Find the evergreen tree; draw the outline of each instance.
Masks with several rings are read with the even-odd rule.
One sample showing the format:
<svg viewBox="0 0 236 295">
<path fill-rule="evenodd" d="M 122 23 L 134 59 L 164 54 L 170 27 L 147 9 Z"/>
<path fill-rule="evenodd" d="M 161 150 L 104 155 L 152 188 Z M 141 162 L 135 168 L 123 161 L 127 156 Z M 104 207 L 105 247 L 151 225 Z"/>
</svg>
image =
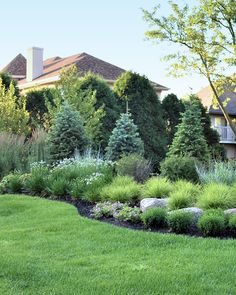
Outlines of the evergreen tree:
<svg viewBox="0 0 236 295">
<path fill-rule="evenodd" d="M 18 98 L 16 99 L 20 98 L 20 91 L 18 87 L 17 81 L 11 78 L 13 77 L 9 74 L 4 72 L 1 72 L 0 75 L 0 79 L 2 79 L 2 84 L 5 85 L 5 89 L 7 90 L 9 89 L 11 84 L 13 84 L 13 85 L 15 89 L 15 96 Z"/>
<path fill-rule="evenodd" d="M 49 146 L 51 158 L 52 161 L 56 161 L 73 156 L 76 149 L 80 152 L 82 152 L 85 150 L 87 143 L 87 138 L 84 129 L 82 120 L 78 111 L 73 110 L 73 108 L 69 104 L 65 103 L 61 106 L 61 110 L 57 114 L 54 120 L 54 125 L 53 125 L 49 134 Z"/>
<path fill-rule="evenodd" d="M 106 157 L 111 160 L 117 160 L 123 155 L 131 154 L 134 153 L 139 154 L 143 154 L 144 152 L 144 148 L 143 143 L 140 137 L 139 138 L 138 128 L 134 123 L 132 119 L 130 114 L 126 113 L 127 114 L 121 114 L 120 119 L 116 121 L 116 126 L 112 132 L 112 133 L 109 140 L 108 146 L 106 149 Z"/>
<path fill-rule="evenodd" d="M 163 99 L 162 104 L 162 106 L 164 114 L 164 117 L 167 135 L 168 143 L 169 146 L 172 143 L 174 136 L 177 130 L 177 126 L 180 122 L 181 113 L 184 112 L 184 105 L 182 101 L 178 99 L 176 95 L 174 94 L 169 94 Z"/>
<path fill-rule="evenodd" d="M 140 135 L 144 143 L 145 155 L 147 158 L 151 159 L 154 164 L 154 167 L 157 168 L 160 161 L 164 158 L 166 150 L 166 145 L 167 141 L 166 136 L 165 126 L 163 118 L 163 112 L 160 100 L 150 82 L 146 77 L 130 72 L 126 72 L 119 77 L 114 86 L 114 90 L 121 102 L 124 111 L 127 107 L 132 115 L 134 122 L 138 127 Z"/>
<path fill-rule="evenodd" d="M 186 109 L 182 116 L 181 122 L 178 126 L 178 128 L 167 156 L 188 156 L 193 157 L 199 160 L 204 161 L 209 158 L 209 151 L 206 140 L 204 136 L 203 127 L 201 120 L 201 112 L 197 104 L 193 100 Z"/>
</svg>

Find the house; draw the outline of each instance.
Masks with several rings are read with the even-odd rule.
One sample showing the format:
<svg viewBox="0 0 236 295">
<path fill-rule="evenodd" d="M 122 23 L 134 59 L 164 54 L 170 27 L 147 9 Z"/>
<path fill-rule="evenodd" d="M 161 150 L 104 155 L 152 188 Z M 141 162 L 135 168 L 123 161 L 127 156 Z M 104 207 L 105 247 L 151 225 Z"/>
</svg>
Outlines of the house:
<svg viewBox="0 0 236 295">
<path fill-rule="evenodd" d="M 61 68 L 62 69 L 71 65 L 76 65 L 79 71 L 83 74 L 91 72 L 102 77 L 111 87 L 120 75 L 125 72 L 125 70 L 88 54 L 84 53 L 77 54 L 70 56 L 64 58 L 57 56 L 44 60 L 43 57 L 43 48 L 33 47 L 28 49 L 27 59 L 21 54 L 17 55 L 9 64 L 2 69 L 2 71 L 10 73 L 18 82 L 19 87 L 21 91 L 26 92 L 33 88 L 54 87 L 56 82 L 59 80 Z M 170 89 L 157 83 L 151 82 L 159 97 L 160 97 L 162 91 L 166 91 Z"/>
<path fill-rule="evenodd" d="M 205 107 L 207 107 L 210 117 L 211 117 L 212 127 L 217 130 L 220 136 L 220 143 L 224 146 L 227 158 L 231 159 L 236 158 L 236 138 L 231 128 L 227 123 L 224 117 L 222 112 L 216 104 L 213 104 L 213 94 L 211 90 L 210 86 L 204 88 L 200 91 L 197 94 L 200 99 Z M 232 119 L 236 122 L 236 93 L 232 91 L 226 91 L 223 95 L 219 96 L 221 101 L 225 107 L 226 111 Z"/>
</svg>

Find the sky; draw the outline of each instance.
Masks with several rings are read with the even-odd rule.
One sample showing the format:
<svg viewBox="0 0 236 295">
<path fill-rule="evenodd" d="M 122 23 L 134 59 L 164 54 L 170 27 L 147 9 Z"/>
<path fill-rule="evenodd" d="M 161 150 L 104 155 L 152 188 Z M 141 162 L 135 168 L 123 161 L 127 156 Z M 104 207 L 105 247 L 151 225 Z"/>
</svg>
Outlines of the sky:
<svg viewBox="0 0 236 295">
<path fill-rule="evenodd" d="M 179 97 L 199 90 L 208 83 L 202 78 L 197 76 L 190 76 L 178 79 L 167 76 L 168 65 L 160 59 L 169 52 L 169 44 L 165 44 L 157 45 L 152 42 L 145 39 L 145 32 L 149 28 L 143 19 L 142 7 L 150 11 L 159 2 L 163 2 L 162 11 L 168 12 L 168 7 L 165 0 L 115 0 L 67 0 L 60 1 L 50 0 L 42 0 L 38 1 L 28 0 L 14 0 L 10 2 L 2 1 L 0 9 L 1 14 L 0 21 L 0 34 L 1 38 L 0 51 L 0 69 L 9 62 L 19 53 L 27 56 L 27 48 L 35 46 L 44 48 L 44 59 L 54 56 L 66 57 L 73 54 L 85 52 L 99 58 L 125 69 L 134 71 L 145 75 L 151 80 L 170 88 L 169 92 L 177 94 Z M 177 0 L 179 4 L 185 0 Z M 192 3 L 197 0 L 191 0 Z"/>
</svg>

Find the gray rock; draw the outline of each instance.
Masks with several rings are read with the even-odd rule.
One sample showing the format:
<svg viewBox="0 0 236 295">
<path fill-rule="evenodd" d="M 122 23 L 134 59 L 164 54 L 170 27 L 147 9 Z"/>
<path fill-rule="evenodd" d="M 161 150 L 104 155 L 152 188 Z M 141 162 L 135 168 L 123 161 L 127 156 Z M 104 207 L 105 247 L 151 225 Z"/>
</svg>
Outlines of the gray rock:
<svg viewBox="0 0 236 295">
<path fill-rule="evenodd" d="M 184 208 L 168 212 L 170 213 L 170 214 L 174 212 L 188 212 L 193 214 L 194 218 L 194 222 L 197 222 L 198 220 L 201 216 L 203 212 L 203 210 L 197 207 L 187 207 L 189 208 Z"/>
<path fill-rule="evenodd" d="M 158 207 L 162 208 L 166 208 L 168 203 L 168 198 L 162 198 L 164 199 L 158 198 L 144 198 L 146 199 L 142 199 L 140 203 L 140 208 L 142 212 L 146 211 L 148 209 Z"/>
<path fill-rule="evenodd" d="M 236 208 L 230 208 L 232 209 L 228 209 L 223 212 L 226 214 L 231 214 L 229 215 L 236 214 Z"/>
</svg>

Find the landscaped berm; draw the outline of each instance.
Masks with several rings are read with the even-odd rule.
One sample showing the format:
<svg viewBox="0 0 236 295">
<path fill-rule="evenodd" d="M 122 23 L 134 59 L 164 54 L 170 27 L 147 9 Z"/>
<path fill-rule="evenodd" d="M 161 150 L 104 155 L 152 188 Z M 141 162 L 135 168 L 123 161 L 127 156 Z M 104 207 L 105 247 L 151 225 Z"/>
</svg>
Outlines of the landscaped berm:
<svg viewBox="0 0 236 295">
<path fill-rule="evenodd" d="M 65 203 L 21 195 L 2 195 L 0 199 L 0 286 L 1 294 L 33 295 L 40 294 L 81 294 L 85 295 L 98 294 L 118 295 L 128 294 L 132 295 L 181 294 L 218 294 L 223 295 L 236 294 L 236 240 L 223 240 L 212 238 L 196 238 L 172 234 L 163 234 L 130 230 L 82 217 L 77 212 L 76 208 L 71 205 Z"/>
</svg>

